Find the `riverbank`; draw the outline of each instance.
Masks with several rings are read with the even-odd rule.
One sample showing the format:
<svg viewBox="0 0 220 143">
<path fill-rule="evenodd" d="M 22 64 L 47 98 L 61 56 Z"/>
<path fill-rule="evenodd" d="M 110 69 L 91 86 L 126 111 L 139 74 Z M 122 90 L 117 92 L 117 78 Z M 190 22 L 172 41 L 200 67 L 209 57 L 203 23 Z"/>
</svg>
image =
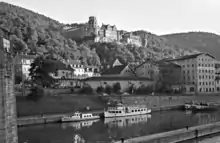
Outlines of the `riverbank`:
<svg viewBox="0 0 220 143">
<path fill-rule="evenodd" d="M 104 100 L 97 96 L 93 95 L 75 95 L 73 96 L 45 96 L 41 99 L 39 101 L 35 101 L 27 100 L 26 97 L 18 96 L 16 97 L 17 103 L 17 111 L 18 117 L 34 116 L 38 116 L 42 114 L 45 115 L 50 115 L 68 113 L 74 112 L 78 110 L 80 111 L 84 111 L 86 106 L 89 106 L 91 110 L 103 110 L 106 106 L 107 108 L 107 103 L 109 100 L 118 101 L 121 99 L 118 96 L 104 97 Z M 196 100 L 208 102 L 220 102 L 220 96 L 211 95 L 191 96 L 182 96 L 178 95 L 166 96 L 140 96 L 134 95 L 136 96 L 124 96 L 123 95 L 122 100 L 124 104 L 133 105 L 137 104 L 138 105 L 146 105 L 150 108 L 159 107 L 173 106 L 177 105 L 181 105 L 188 101 Z"/>
<path fill-rule="evenodd" d="M 186 140 L 192 139 L 205 136 L 216 133 L 220 132 L 220 122 L 215 122 L 217 123 L 214 123 L 203 125 L 193 127 L 185 128 L 168 132 L 156 134 L 145 136 L 129 139 L 126 140 L 125 143 L 162 143 L 167 142 L 171 143 L 180 142 Z M 205 141 L 201 143 L 207 143 L 207 140 L 203 140 Z M 214 141 L 219 139 L 220 138 L 215 138 Z M 117 143 L 121 143 L 121 141 L 117 141 L 119 142 L 114 142 Z"/>
<path fill-rule="evenodd" d="M 56 123 L 61 121 L 61 117 L 70 115 L 73 113 L 68 113 L 66 114 L 58 114 L 50 115 L 36 116 L 22 117 L 18 118 L 17 122 L 18 124 L 18 126 L 25 126 L 32 125 L 43 124 Z M 183 105 L 175 105 L 173 106 L 157 107 L 152 108 L 152 112 L 164 111 L 173 110 L 177 110 L 183 108 Z M 96 111 L 91 111 L 88 113 L 96 114 L 94 115 L 99 115 L 104 112 L 102 111 L 104 110 L 98 110 Z"/>
</svg>

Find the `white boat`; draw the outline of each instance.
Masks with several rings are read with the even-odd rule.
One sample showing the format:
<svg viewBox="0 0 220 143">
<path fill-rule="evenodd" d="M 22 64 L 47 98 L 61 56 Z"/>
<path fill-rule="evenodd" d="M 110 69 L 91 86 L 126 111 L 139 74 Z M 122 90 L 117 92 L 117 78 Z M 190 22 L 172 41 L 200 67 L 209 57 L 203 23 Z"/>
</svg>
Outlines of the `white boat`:
<svg viewBox="0 0 220 143">
<path fill-rule="evenodd" d="M 92 115 L 94 114 L 89 113 L 85 113 L 75 112 L 73 115 L 67 116 L 62 117 L 61 120 L 63 122 L 73 122 L 80 121 L 89 120 L 98 119 L 101 117 L 97 116 Z"/>
<path fill-rule="evenodd" d="M 120 117 L 129 116 L 140 115 L 147 114 L 151 113 L 151 109 L 145 107 L 129 106 L 124 106 L 123 104 L 119 103 L 115 106 L 109 106 L 107 110 L 105 111 L 104 112 L 104 116 L 105 118 Z"/>
</svg>

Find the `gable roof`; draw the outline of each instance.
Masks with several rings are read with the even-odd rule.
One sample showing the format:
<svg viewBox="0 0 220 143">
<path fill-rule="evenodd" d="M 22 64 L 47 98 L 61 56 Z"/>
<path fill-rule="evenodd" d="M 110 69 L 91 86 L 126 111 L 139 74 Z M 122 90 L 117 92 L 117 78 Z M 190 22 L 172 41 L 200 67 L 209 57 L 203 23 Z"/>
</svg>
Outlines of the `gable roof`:
<svg viewBox="0 0 220 143">
<path fill-rule="evenodd" d="M 177 61 L 184 60 L 197 58 L 199 56 L 203 54 L 207 55 L 213 58 L 215 58 L 215 57 L 207 53 L 200 53 L 196 54 L 188 55 L 180 57 L 173 59 L 165 60 L 168 61 Z"/>
<path fill-rule="evenodd" d="M 155 61 L 147 59 L 148 60 L 146 60 L 140 64 L 136 67 L 134 68 L 135 70 L 143 65 L 147 63 L 155 65 L 157 64 Z"/>
<path fill-rule="evenodd" d="M 102 73 L 104 75 L 114 75 L 119 74 L 129 65 L 117 65 L 119 66 L 115 66 Z"/>
<path fill-rule="evenodd" d="M 67 65 L 61 62 L 62 61 L 48 59 L 52 64 L 53 62 L 53 65 L 50 70 L 51 72 L 55 72 L 57 70 L 63 70 L 74 71 L 73 67 L 72 69 L 70 65 Z"/>
</svg>

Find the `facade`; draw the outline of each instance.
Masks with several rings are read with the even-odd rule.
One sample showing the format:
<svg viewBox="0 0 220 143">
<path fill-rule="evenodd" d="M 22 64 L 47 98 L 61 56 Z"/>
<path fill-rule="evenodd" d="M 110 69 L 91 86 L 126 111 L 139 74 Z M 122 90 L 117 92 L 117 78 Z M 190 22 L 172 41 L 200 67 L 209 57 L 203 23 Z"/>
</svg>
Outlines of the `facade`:
<svg viewBox="0 0 220 143">
<path fill-rule="evenodd" d="M 147 78 L 131 77 L 123 77 L 114 76 L 110 77 L 95 77 L 89 78 L 84 80 L 84 84 L 90 85 L 95 91 L 98 87 L 103 86 L 103 87 L 108 86 L 106 85 L 112 86 L 117 83 L 120 83 L 121 89 L 121 91 L 125 91 L 132 85 L 136 88 L 137 88 L 144 85 L 145 87 L 154 85 L 154 82 Z"/>
<path fill-rule="evenodd" d="M 99 38 L 100 36 L 100 41 L 103 42 L 115 42 L 121 40 L 117 38 L 119 37 L 118 34 L 117 29 L 115 25 L 111 26 L 112 25 L 105 25 L 103 23 L 98 33 Z"/>
<path fill-rule="evenodd" d="M 217 93 L 220 93 L 220 63 L 218 60 L 215 65 L 216 72 L 215 70 L 216 73 L 215 74 L 215 88 Z"/>
<path fill-rule="evenodd" d="M 217 74 L 215 80 L 215 88 L 217 93 L 220 93 L 220 74 Z"/>
<path fill-rule="evenodd" d="M 147 61 L 144 62 L 139 65 L 135 68 L 135 72 L 138 77 L 146 77 L 155 81 L 157 81 L 159 78 L 159 68 L 158 64 L 152 61 L 147 60 Z"/>
<path fill-rule="evenodd" d="M 198 53 L 200 54 L 196 54 L 185 56 L 178 58 L 170 60 L 167 61 L 175 63 L 179 65 L 180 65 L 182 69 L 181 72 L 181 81 L 183 84 L 185 91 L 185 92 L 190 93 L 196 93 L 194 94 L 201 93 L 211 93 L 215 92 L 215 61 L 214 57 L 209 54 L 203 53 Z"/>
<path fill-rule="evenodd" d="M 161 81 L 167 85 L 168 85 L 173 88 L 174 87 L 178 87 L 180 88 L 182 84 L 181 81 L 181 66 L 173 63 L 165 62 L 158 62 L 159 68 L 159 77 L 160 81 Z"/>
<path fill-rule="evenodd" d="M 101 76 L 100 73 L 99 67 L 93 66 L 86 66 L 84 70 L 86 72 L 84 73 L 86 77 L 92 77 Z"/>
</svg>

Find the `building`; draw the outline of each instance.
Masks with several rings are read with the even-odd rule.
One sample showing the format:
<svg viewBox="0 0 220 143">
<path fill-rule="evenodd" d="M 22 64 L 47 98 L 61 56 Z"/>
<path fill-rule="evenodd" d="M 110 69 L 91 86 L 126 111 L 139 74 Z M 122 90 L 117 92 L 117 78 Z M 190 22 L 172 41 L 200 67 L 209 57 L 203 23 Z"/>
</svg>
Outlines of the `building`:
<svg viewBox="0 0 220 143">
<path fill-rule="evenodd" d="M 23 75 L 23 77 L 27 80 L 31 79 L 30 78 L 29 74 L 30 72 L 31 65 L 34 61 L 34 60 L 36 57 L 36 55 L 16 55 L 15 60 L 16 58 L 15 63 L 15 74 L 18 75 Z"/>
<path fill-rule="evenodd" d="M 175 59 L 167 60 L 168 62 L 172 62 L 177 64 L 181 66 L 181 82 L 183 83 L 184 89 L 186 93 L 196 93 L 194 94 L 201 93 L 211 93 L 215 92 L 215 59 L 212 55 L 205 53 L 199 53 L 197 54 L 189 55 L 180 57 Z"/>
<path fill-rule="evenodd" d="M 218 73 L 216 74 L 215 83 L 215 88 L 217 93 L 220 93 L 220 73 Z"/>
<path fill-rule="evenodd" d="M 220 93 L 220 62 L 218 61 L 216 61 L 215 66 L 215 88 L 217 93 Z"/>
<path fill-rule="evenodd" d="M 116 76 L 102 76 L 100 77 L 94 77 L 88 78 L 83 81 L 85 85 L 86 84 L 89 85 L 95 90 L 99 87 L 101 86 L 104 87 L 107 85 L 112 86 L 117 83 L 120 83 L 121 89 L 121 91 L 125 91 L 125 93 L 132 84 L 135 88 L 137 88 L 141 86 L 146 86 L 144 87 L 152 86 L 154 82 L 147 78 L 132 77 Z"/>
<path fill-rule="evenodd" d="M 138 77 L 146 77 L 155 81 L 157 81 L 159 78 L 159 67 L 157 63 L 151 60 L 146 60 L 146 61 L 142 63 L 135 68 L 135 72 Z"/>
<path fill-rule="evenodd" d="M 100 39 L 99 41 L 102 42 L 115 42 L 120 40 L 119 37 L 116 26 L 115 25 L 111 26 L 112 25 L 105 25 L 103 23 L 98 33 L 98 35 Z"/>
<path fill-rule="evenodd" d="M 100 72 L 99 67 L 95 66 L 86 66 L 84 70 L 85 72 L 84 73 L 86 77 L 94 77 L 101 76 Z"/>
<path fill-rule="evenodd" d="M 102 76 L 105 76 L 112 77 L 110 76 L 114 77 L 118 76 L 123 77 L 135 77 L 136 75 L 134 71 L 132 71 L 134 70 L 130 68 L 129 65 L 117 65 L 108 69 L 102 73 Z"/>
<path fill-rule="evenodd" d="M 181 77 L 181 66 L 177 64 L 168 62 L 157 61 L 159 68 L 159 80 L 163 85 L 164 83 L 163 87 L 167 87 L 171 89 L 180 90 L 182 88 Z"/>
<path fill-rule="evenodd" d="M 75 74 L 74 72 L 75 70 L 69 65 L 65 64 L 60 61 L 56 60 L 51 60 L 51 63 L 53 63 L 53 66 L 49 69 L 48 69 L 50 76 L 54 78 L 55 79 L 73 79 L 75 78 Z"/>
<path fill-rule="evenodd" d="M 120 41 L 127 43 L 128 44 L 132 44 L 140 47 L 141 45 L 142 47 L 142 38 L 141 40 L 140 36 L 136 36 L 131 32 L 127 32 L 129 33 L 124 33 L 122 36 L 122 40 Z"/>
</svg>

